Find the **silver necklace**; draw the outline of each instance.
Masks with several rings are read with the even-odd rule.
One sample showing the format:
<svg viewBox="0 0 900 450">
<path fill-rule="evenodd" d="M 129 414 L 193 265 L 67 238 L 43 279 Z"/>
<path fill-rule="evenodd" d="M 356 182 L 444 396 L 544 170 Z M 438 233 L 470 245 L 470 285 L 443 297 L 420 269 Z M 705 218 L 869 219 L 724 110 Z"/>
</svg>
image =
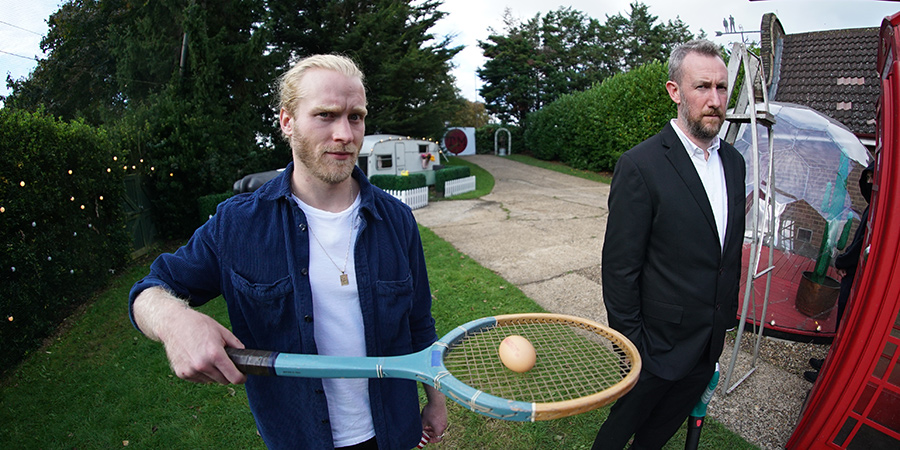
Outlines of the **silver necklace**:
<svg viewBox="0 0 900 450">
<path fill-rule="evenodd" d="M 311 227 L 309 228 L 310 232 L 326 256 L 341 273 L 340 277 L 340 282 L 341 286 L 345 286 L 349 285 L 349 278 L 346 272 L 347 265 L 349 260 L 349 254 L 352 242 L 353 232 L 355 225 L 355 218 L 353 213 L 351 210 L 350 217 L 351 225 L 350 230 L 345 258 L 342 268 L 336 263 L 319 240 Z M 352 183 L 350 189 L 350 203 L 351 209 L 354 202 L 352 193 L 353 193 Z"/>
</svg>

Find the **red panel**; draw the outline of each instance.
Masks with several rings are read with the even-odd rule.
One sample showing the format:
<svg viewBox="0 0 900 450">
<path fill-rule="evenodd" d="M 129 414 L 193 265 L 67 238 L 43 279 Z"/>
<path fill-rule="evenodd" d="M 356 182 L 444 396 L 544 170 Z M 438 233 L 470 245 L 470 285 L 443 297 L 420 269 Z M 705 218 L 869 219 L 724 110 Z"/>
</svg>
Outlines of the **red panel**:
<svg viewBox="0 0 900 450">
<path fill-rule="evenodd" d="M 867 419 L 871 420 L 895 432 L 900 432 L 900 395 L 897 393 L 884 388 L 879 395 L 867 417 Z"/>
<path fill-rule="evenodd" d="M 884 78 L 880 100 L 874 187 L 866 238 L 871 250 L 868 259 L 861 262 L 845 318 L 840 325 L 825 366 L 810 394 L 797 427 L 786 445 L 787 449 L 852 448 L 884 439 L 897 441 L 900 437 L 897 429 L 900 425 L 900 394 L 883 378 L 872 377 L 881 358 L 897 344 L 897 338 L 891 336 L 900 305 L 900 219 L 895 211 L 900 211 L 900 122 L 900 58 L 897 53 L 900 48 L 898 28 L 900 17 L 899 13 L 885 20 L 882 26 L 878 68 Z M 882 371 L 886 372 L 896 365 L 897 355 L 892 355 Z"/>
</svg>

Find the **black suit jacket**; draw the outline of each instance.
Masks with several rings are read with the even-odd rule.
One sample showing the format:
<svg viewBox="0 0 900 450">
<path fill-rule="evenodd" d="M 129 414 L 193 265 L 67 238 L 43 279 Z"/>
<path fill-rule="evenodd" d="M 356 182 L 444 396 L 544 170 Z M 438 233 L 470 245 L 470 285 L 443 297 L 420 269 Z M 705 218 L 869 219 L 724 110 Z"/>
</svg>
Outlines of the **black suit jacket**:
<svg viewBox="0 0 900 450">
<path fill-rule="evenodd" d="M 706 193 L 698 174 L 676 132 L 669 122 L 661 132 L 624 153 L 616 165 L 609 197 L 609 214 L 602 256 L 602 278 L 605 303 L 611 327 L 621 332 L 637 346 L 641 353 L 644 369 L 661 378 L 672 380 L 683 378 L 703 357 L 712 362 L 717 361 L 723 349 L 725 331 L 736 324 L 745 216 L 745 163 L 738 151 L 723 141 L 719 150 L 727 187 L 728 215 L 723 251 L 720 245 L 714 218 Z"/>
</svg>

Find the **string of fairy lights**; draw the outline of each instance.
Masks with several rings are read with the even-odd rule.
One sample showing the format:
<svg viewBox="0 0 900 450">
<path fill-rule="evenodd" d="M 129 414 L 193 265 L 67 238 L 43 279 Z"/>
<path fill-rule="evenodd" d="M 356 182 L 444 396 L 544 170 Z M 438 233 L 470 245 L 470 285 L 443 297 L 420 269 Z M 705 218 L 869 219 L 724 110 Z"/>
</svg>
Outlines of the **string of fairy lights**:
<svg viewBox="0 0 900 450">
<path fill-rule="evenodd" d="M 139 168 L 144 166 L 145 161 L 142 157 L 137 164 L 130 165 L 126 164 L 119 166 L 119 156 L 112 156 L 112 160 L 113 164 L 106 168 L 106 173 L 112 173 L 115 167 L 119 167 L 126 172 L 138 172 Z M 417 139 L 410 137 L 389 136 L 376 142 L 379 143 L 397 141 L 411 140 L 426 141 L 436 145 L 438 153 L 443 153 L 440 143 L 436 140 L 430 139 Z M 27 188 L 30 184 L 24 180 L 20 180 L 18 184 L 21 189 Z M 4 214 L 8 212 L 6 205 L 0 204 L 0 214 Z M 84 203 L 79 203 L 78 208 L 83 211 L 87 211 L 88 206 Z M 75 176 L 76 170 L 72 169 L 67 169 L 66 174 L 70 176 Z M 75 195 L 70 195 L 69 201 L 75 203 L 77 199 Z M 32 221 L 30 225 L 33 229 L 38 227 L 37 221 Z M 73 267 L 68 270 L 69 275 L 73 275 L 77 272 Z M 97 197 L 97 201 L 104 201 L 106 197 L 102 194 Z M 7 321 L 13 322 L 15 318 L 11 315 L 7 315 Z M 17 270 L 16 266 L 10 266 L 9 269 L 13 274 Z M 156 172 L 156 167 L 151 165 L 148 169 L 151 172 Z M 50 263 L 53 259 L 52 255 L 47 255 L 46 260 Z M 78 238 L 78 232 L 73 230 L 72 237 Z M 86 227 L 93 230 L 93 224 L 89 222 Z M 175 177 L 173 172 L 169 172 L 168 177 Z"/>
<path fill-rule="evenodd" d="M 114 167 L 118 167 L 119 161 L 119 157 L 114 155 L 112 159 L 113 164 L 106 168 L 106 173 L 113 173 Z M 137 172 L 139 167 L 138 164 L 126 165 L 121 166 L 123 171 L 128 172 Z M 29 187 L 31 183 L 21 179 L 18 183 L 19 189 L 24 189 Z M 13 211 L 9 210 L 6 205 L 0 204 L 0 214 L 12 213 Z M 87 212 L 88 206 L 84 203 L 80 203 L 77 209 Z M 72 169 L 68 169 L 65 173 L 70 176 L 75 176 L 76 170 Z M 31 228 L 35 229 L 39 228 L 37 220 L 30 222 Z M 16 273 L 18 267 L 11 265 L 8 270 L 12 273 Z M 102 202 L 108 197 L 99 194 L 96 200 Z M 13 322 L 16 318 L 12 315 L 7 315 L 7 322 Z M 69 268 L 67 272 L 72 276 L 76 273 L 75 268 Z M 53 262 L 53 255 L 46 255 L 46 262 Z M 69 201 L 75 203 L 77 199 L 75 195 L 70 195 Z M 86 228 L 96 231 L 89 220 Z M 151 165 L 148 170 L 155 173 L 156 167 Z M 73 230 L 72 237 L 78 238 L 78 232 Z M 145 163 L 143 158 L 138 161 L 141 166 Z M 174 177 L 174 172 L 169 172 L 169 177 Z"/>
</svg>

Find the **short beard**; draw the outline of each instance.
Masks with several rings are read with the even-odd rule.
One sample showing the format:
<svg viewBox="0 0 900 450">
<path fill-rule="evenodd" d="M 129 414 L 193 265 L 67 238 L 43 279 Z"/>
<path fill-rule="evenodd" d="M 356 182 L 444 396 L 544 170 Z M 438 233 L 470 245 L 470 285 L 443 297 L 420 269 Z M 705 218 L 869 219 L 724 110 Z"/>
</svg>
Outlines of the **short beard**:
<svg viewBox="0 0 900 450">
<path fill-rule="evenodd" d="M 681 103 L 678 107 L 678 113 L 680 117 L 684 119 L 690 134 L 698 139 L 705 141 L 709 141 L 717 136 L 724 122 L 725 115 L 721 110 L 715 111 L 720 118 L 720 122 L 717 126 L 713 125 L 707 126 L 703 124 L 703 116 L 695 120 L 693 117 L 693 112 L 683 95 L 681 95 Z"/>
<path fill-rule="evenodd" d="M 689 133 L 699 139 L 705 141 L 709 141 L 717 136 L 721 127 L 721 123 L 717 126 L 705 126 L 702 121 L 702 119 L 697 121 L 687 118 L 689 129 Z"/>
<path fill-rule="evenodd" d="M 318 153 L 316 148 L 306 139 L 301 136 L 291 136 L 291 145 L 294 156 L 316 178 L 328 184 L 338 184 L 350 177 L 356 164 L 359 148 L 354 149 L 352 145 L 329 145 L 321 148 L 323 153 Z M 323 157 L 325 152 L 332 150 L 350 152 L 354 153 L 354 157 L 342 161 L 338 161 Z"/>
</svg>

